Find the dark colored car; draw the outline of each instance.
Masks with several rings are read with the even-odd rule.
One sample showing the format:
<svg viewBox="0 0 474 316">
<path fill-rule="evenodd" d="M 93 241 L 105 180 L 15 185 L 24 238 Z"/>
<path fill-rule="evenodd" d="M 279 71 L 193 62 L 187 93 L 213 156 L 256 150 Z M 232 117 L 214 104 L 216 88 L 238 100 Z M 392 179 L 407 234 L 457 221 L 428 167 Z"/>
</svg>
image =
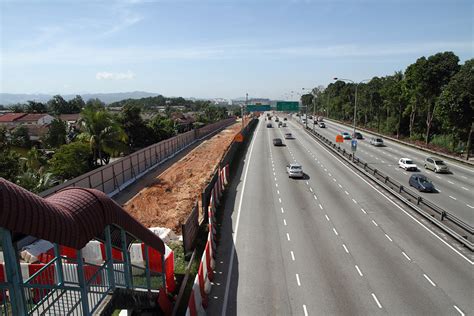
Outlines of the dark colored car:
<svg viewBox="0 0 474 316">
<path fill-rule="evenodd" d="M 274 138 L 273 141 L 273 145 L 276 146 L 281 146 L 283 145 L 282 140 L 283 139 L 278 138 Z"/>
<path fill-rule="evenodd" d="M 287 121 L 287 118 L 285 117 L 282 119 L 285 121 Z"/>
<path fill-rule="evenodd" d="M 410 177 L 409 181 L 409 185 L 415 188 L 419 191 L 426 192 L 436 192 L 436 190 L 434 186 L 430 180 L 425 176 L 421 174 L 414 174 Z"/>
<path fill-rule="evenodd" d="M 363 135 L 359 132 L 355 132 L 353 135 L 353 138 L 356 139 L 363 139 Z"/>
<path fill-rule="evenodd" d="M 268 128 L 272 128 L 272 124 L 271 123 L 267 123 L 266 127 Z"/>
</svg>

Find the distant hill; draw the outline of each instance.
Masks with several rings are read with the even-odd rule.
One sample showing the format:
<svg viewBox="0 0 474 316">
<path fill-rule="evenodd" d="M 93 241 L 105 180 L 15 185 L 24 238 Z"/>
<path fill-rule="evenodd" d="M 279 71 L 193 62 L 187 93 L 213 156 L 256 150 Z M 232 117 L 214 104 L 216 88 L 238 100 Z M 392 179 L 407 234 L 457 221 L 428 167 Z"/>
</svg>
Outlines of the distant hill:
<svg viewBox="0 0 474 316">
<path fill-rule="evenodd" d="M 92 98 L 97 98 L 107 104 L 119 101 L 126 99 L 138 99 L 142 98 L 158 96 L 158 93 L 153 93 L 138 91 L 132 92 L 114 93 L 78 94 L 86 101 Z M 25 103 L 29 100 L 33 100 L 41 102 L 46 102 L 51 99 L 54 95 L 42 94 L 22 94 L 0 93 L 0 105 L 10 105 L 18 103 Z M 62 95 L 63 99 L 69 100 L 75 97 L 77 94 L 70 94 L 66 95 Z"/>
</svg>

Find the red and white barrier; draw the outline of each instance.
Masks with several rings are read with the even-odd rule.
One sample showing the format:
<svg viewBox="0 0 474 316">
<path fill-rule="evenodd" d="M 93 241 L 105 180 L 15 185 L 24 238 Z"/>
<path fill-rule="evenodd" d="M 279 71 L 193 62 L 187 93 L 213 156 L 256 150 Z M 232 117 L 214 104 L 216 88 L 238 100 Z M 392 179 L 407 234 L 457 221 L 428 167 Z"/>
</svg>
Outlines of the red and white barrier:
<svg viewBox="0 0 474 316">
<path fill-rule="evenodd" d="M 201 294 L 201 290 L 199 284 L 199 279 L 198 275 L 196 275 L 193 286 L 189 301 L 188 302 L 188 308 L 186 312 L 186 316 L 202 316 L 206 315 L 204 308 L 203 300 Z"/>
</svg>

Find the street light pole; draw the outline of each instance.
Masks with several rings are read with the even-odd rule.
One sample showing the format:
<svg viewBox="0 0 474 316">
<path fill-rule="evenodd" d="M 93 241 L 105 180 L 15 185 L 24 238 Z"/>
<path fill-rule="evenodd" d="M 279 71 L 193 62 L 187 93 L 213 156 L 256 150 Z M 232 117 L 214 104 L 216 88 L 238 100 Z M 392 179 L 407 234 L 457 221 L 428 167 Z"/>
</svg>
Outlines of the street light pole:
<svg viewBox="0 0 474 316">
<path fill-rule="evenodd" d="M 359 82 L 354 82 L 353 80 L 347 79 L 342 79 L 335 77 L 334 80 L 348 81 L 354 84 L 355 84 L 355 97 L 354 108 L 353 127 L 353 137 L 355 136 L 356 128 L 356 121 L 357 105 L 358 87 L 361 83 L 371 80 L 372 79 L 365 79 Z"/>
</svg>

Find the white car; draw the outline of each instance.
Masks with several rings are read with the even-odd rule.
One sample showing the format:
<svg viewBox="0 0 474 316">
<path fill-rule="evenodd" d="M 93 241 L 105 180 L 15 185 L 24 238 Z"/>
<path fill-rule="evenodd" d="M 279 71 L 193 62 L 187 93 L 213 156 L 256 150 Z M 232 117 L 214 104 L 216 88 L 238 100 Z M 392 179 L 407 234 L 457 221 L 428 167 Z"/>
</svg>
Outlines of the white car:
<svg viewBox="0 0 474 316">
<path fill-rule="evenodd" d="M 408 158 L 401 158 L 398 163 L 399 167 L 404 169 L 407 171 L 417 171 L 418 169 L 417 165 L 410 159 Z"/>
<path fill-rule="evenodd" d="M 294 163 L 287 165 L 287 172 L 289 176 L 289 178 L 303 178 L 304 176 L 303 170 L 301 165 L 297 163 Z"/>
<path fill-rule="evenodd" d="M 380 147 L 384 145 L 383 139 L 378 137 L 373 137 L 372 139 L 371 137 L 370 144 L 377 147 Z"/>
<path fill-rule="evenodd" d="M 351 139 L 351 135 L 347 132 L 343 132 L 340 134 L 344 137 L 342 138 L 345 139 L 350 140 Z"/>
</svg>

